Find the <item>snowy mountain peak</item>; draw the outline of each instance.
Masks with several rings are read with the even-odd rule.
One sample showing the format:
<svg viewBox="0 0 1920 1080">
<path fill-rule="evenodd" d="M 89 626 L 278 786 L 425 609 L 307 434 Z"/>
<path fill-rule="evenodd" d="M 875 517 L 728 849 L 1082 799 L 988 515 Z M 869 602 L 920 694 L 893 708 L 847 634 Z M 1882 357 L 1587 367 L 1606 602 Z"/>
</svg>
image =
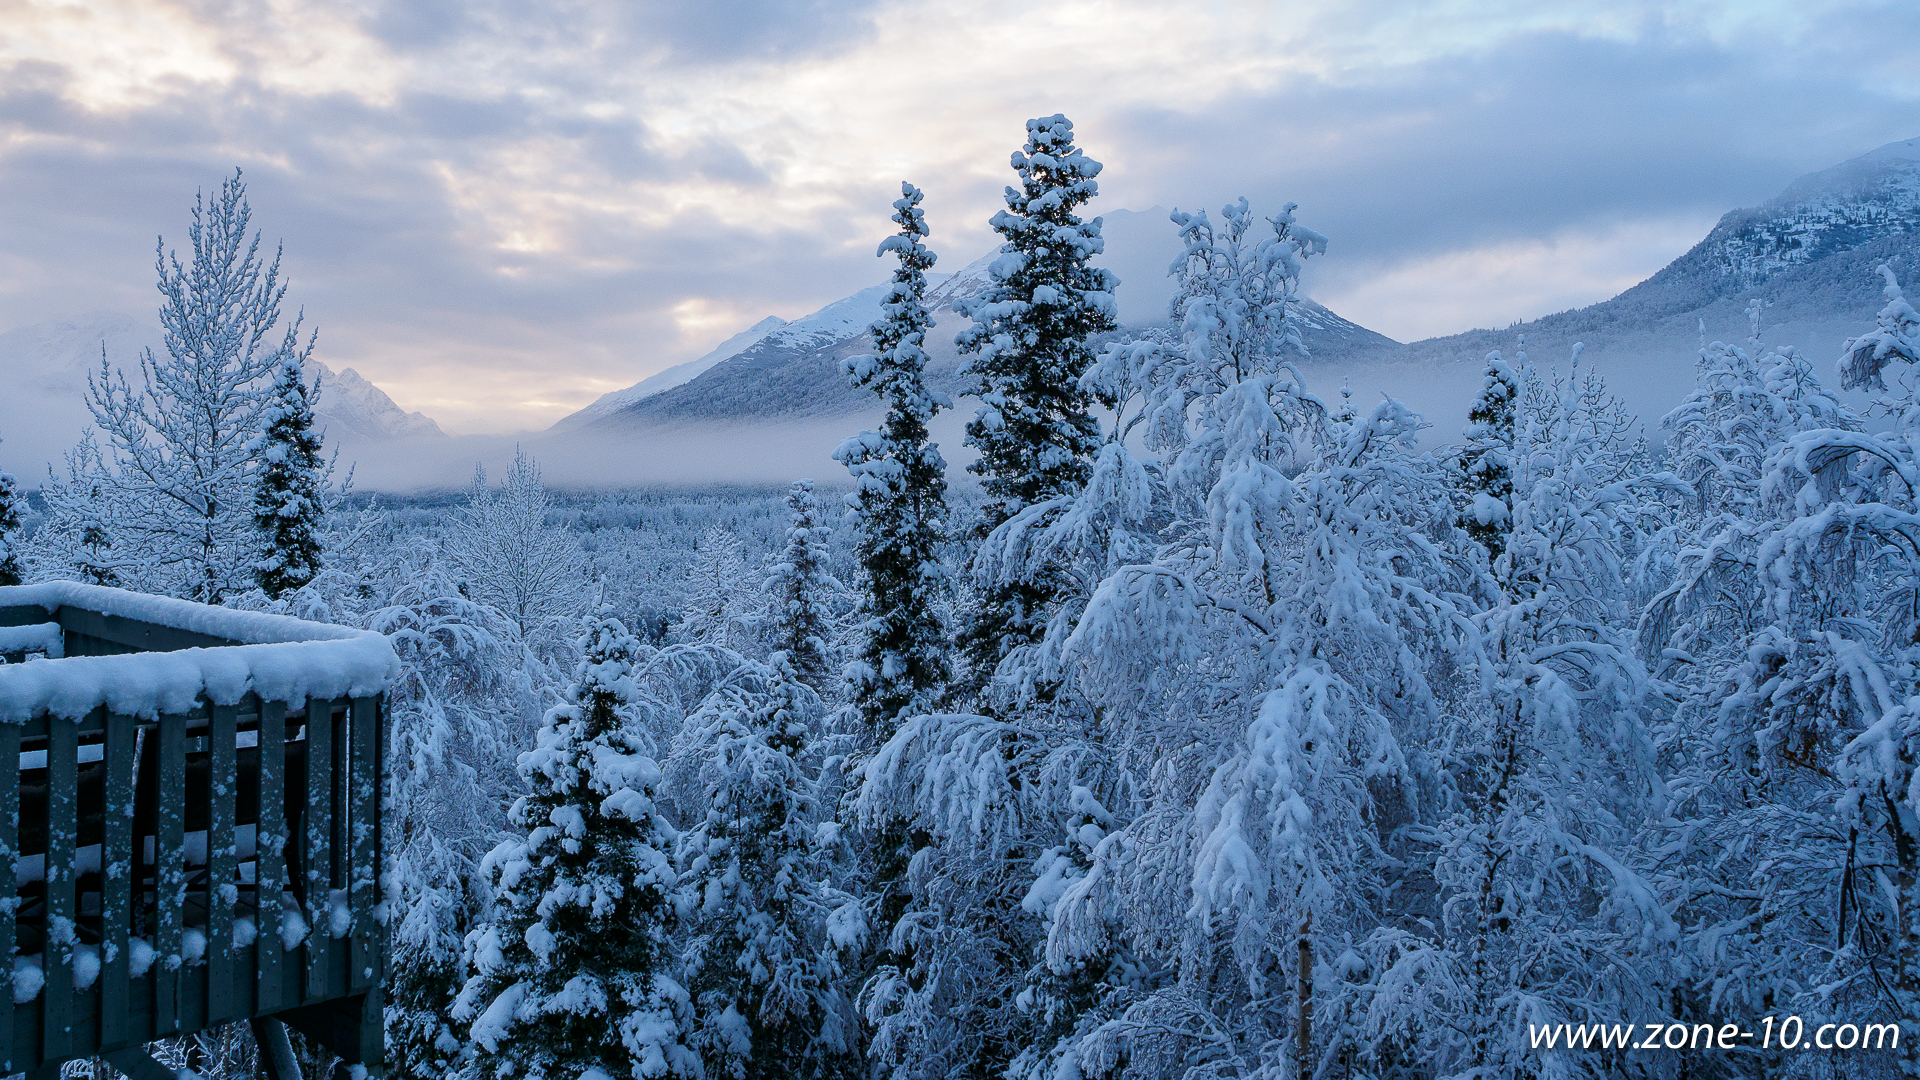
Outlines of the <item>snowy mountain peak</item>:
<svg viewBox="0 0 1920 1080">
<path fill-rule="evenodd" d="M 603 395 L 588 406 L 561 419 L 550 430 L 560 430 L 594 422 L 613 415 L 648 397 L 688 382 L 720 363 L 755 345 L 770 334 L 789 324 L 779 316 L 768 316 L 746 329 L 728 338 L 710 352 L 697 359 L 666 368 L 629 387 Z"/>
<path fill-rule="evenodd" d="M 1803 265 L 1892 236 L 1920 234 L 1920 138 L 1891 143 L 1838 165 L 1797 179 L 1777 198 L 1761 207 L 1728 213 L 1704 242 L 1706 259 L 1722 279 L 1736 286 L 1755 285 L 1786 269 Z"/>
<path fill-rule="evenodd" d="M 1867 154 L 1855 159 L 1856 161 L 1877 163 L 1892 161 L 1920 161 L 1920 137 L 1888 143 Z"/>
<path fill-rule="evenodd" d="M 443 437 L 444 433 L 432 419 L 417 411 L 409 413 L 399 407 L 385 392 L 350 367 L 335 373 L 324 364 L 314 360 L 313 365 L 322 392 L 315 410 L 318 425 L 335 438 L 345 434 L 359 439 L 380 440 L 421 436 Z"/>
</svg>

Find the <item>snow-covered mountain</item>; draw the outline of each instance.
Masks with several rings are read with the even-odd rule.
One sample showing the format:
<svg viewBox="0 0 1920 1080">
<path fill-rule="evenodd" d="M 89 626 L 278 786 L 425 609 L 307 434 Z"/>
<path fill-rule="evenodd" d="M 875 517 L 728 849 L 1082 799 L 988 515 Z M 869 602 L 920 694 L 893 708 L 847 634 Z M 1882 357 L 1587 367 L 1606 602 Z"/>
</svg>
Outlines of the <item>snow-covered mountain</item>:
<svg viewBox="0 0 1920 1080">
<path fill-rule="evenodd" d="M 606 397 L 555 425 L 553 431 L 620 430 L 657 425 L 829 416 L 871 409 L 872 393 L 852 388 L 840 371 L 840 360 L 872 348 L 867 328 L 880 317 L 887 285 L 865 289 L 755 338 L 732 354 L 683 366 L 706 364 L 703 372 L 658 391 L 640 394 L 647 382 Z M 1163 208 L 1141 212 L 1119 211 L 1106 216 L 1107 254 L 1098 261 L 1122 275 L 1119 305 L 1122 321 L 1135 326 L 1164 319 L 1173 288 L 1166 271 L 1182 249 Z M 929 382 L 950 394 L 963 389 L 953 337 L 966 323 L 953 307 L 955 301 L 976 295 L 989 284 L 988 268 L 998 252 L 990 252 L 952 273 L 929 273 L 928 305 L 936 324 L 928 336 Z M 1304 310 L 1309 348 L 1333 354 L 1396 343 L 1311 302 Z M 711 358 L 759 330 L 758 325 L 717 348 Z"/>
<path fill-rule="evenodd" d="M 319 378 L 321 393 L 315 412 L 317 425 L 327 432 L 329 437 L 374 441 L 421 437 L 446 437 L 436 422 L 419 411 L 408 412 L 400 408 L 385 392 L 349 367 L 336 373 L 316 360 L 313 365 Z"/>
<path fill-rule="evenodd" d="M 604 395 L 588 406 L 560 420 L 550 430 L 561 431 L 582 426 L 614 414 L 642 399 L 691 381 L 717 364 L 738 354 L 789 324 L 777 316 L 768 316 L 747 329 L 727 339 L 713 350 L 700 358 L 667 368 L 629 387 Z"/>
<path fill-rule="evenodd" d="M 144 349 L 162 350 L 162 333 L 156 326 L 119 311 L 96 311 L 39 322 L 0 334 L 0 437 L 0 466 L 33 478 L 43 475 L 47 462 L 58 462 L 93 420 L 86 406 L 87 378 L 99 373 L 103 352 L 110 367 L 127 371 L 131 382 L 139 383 L 138 364 Z M 421 437 L 445 437 L 435 422 L 423 414 L 400 409 L 385 392 L 350 368 L 335 372 L 318 362 L 314 364 L 323 388 L 315 418 L 328 435 L 328 441 L 352 450 L 355 445 Z"/>
<path fill-rule="evenodd" d="M 1610 388 L 1646 421 L 1649 434 L 1658 438 L 1658 420 L 1681 401 L 1692 384 L 1698 351 L 1705 340 L 1743 341 L 1750 333 L 1747 308 L 1754 298 L 1763 301 L 1762 338 L 1768 345 L 1793 345 L 1829 375 L 1845 339 L 1872 327 L 1884 299 L 1876 266 L 1889 262 L 1905 281 L 1920 281 L 1920 139 L 1907 139 L 1797 180 L 1765 205 L 1728 212 L 1698 244 L 1641 283 L 1604 302 L 1495 330 L 1481 329 L 1404 344 L 1357 348 L 1330 359 L 1331 375 L 1354 378 L 1356 386 L 1405 398 L 1435 421 L 1440 438 L 1452 439 L 1464 417 L 1482 359 L 1490 350 L 1503 349 L 1510 359 L 1522 342 L 1533 363 L 1566 369 L 1572 344 L 1584 343 L 1583 362 L 1607 376 Z"/>
</svg>

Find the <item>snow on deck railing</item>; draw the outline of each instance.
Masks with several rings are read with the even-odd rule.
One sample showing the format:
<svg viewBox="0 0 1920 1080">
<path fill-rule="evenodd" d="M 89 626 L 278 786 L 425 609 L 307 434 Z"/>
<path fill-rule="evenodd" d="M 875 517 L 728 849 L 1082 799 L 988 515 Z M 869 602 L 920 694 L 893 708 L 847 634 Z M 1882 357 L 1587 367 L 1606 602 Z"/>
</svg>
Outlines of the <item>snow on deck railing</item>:
<svg viewBox="0 0 1920 1080">
<path fill-rule="evenodd" d="M 400 667 L 385 637 L 356 630 L 69 583 L 0 588 L 0 715 L 0 775 L 0 956 L 12 956 L 12 1005 L 0 998 L 0 1075 L 45 1069 L 99 1055 L 129 1075 L 160 1075 L 141 1049 L 146 1042 L 246 1019 L 271 1043 L 283 1019 L 368 1074 L 381 1070 L 385 936 L 380 909 L 386 691 Z"/>
<path fill-rule="evenodd" d="M 74 656 L 23 664 L 0 665 L 0 722 L 21 723 L 41 714 L 77 719 L 99 707 L 143 718 L 191 710 L 202 698 L 219 705 L 235 704 L 251 693 L 265 700 L 299 702 L 307 699 L 370 696 L 383 692 L 399 673 L 399 663 L 388 641 L 379 634 L 255 612 L 243 612 L 71 582 L 0 588 L 0 609 L 38 607 L 52 614 L 68 607 L 232 642 L 238 644 L 103 656 Z M 16 651 L 0 640 L 0 652 Z"/>
</svg>

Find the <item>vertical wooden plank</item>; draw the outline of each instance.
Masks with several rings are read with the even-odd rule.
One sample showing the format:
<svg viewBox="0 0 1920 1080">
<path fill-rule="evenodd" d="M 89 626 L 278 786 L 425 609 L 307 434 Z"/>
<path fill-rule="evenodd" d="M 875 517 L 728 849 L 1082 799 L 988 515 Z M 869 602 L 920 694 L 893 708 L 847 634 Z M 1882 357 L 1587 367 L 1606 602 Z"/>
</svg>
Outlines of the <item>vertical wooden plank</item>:
<svg viewBox="0 0 1920 1080">
<path fill-rule="evenodd" d="M 154 866 L 156 893 L 154 956 L 154 1028 L 156 1036 L 178 1032 L 181 1014 L 180 969 L 184 961 L 182 945 L 187 884 L 183 832 L 185 800 L 185 731 L 188 717 L 180 714 L 162 714 L 157 725 L 158 774 Z"/>
<path fill-rule="evenodd" d="M 265 1016 L 282 1008 L 282 959 L 285 951 L 280 932 L 287 823 L 285 803 L 285 728 L 286 702 L 263 702 L 258 743 L 258 812 L 256 826 L 255 863 L 257 940 L 256 945 L 256 1016 Z"/>
<path fill-rule="evenodd" d="M 369 696 L 351 699 L 350 820 L 349 898 L 351 914 L 349 953 L 349 992 L 360 992 L 372 985 L 376 975 L 377 930 L 375 908 L 379 898 L 379 813 L 381 749 L 378 742 L 377 701 Z"/>
<path fill-rule="evenodd" d="M 306 726 L 306 832 L 301 856 L 308 928 L 305 1000 L 310 1002 L 328 999 L 332 996 L 331 983 L 330 891 L 333 887 L 331 838 L 333 819 L 333 740 L 332 701 L 321 699 L 309 699 Z"/>
<path fill-rule="evenodd" d="M 4 985 L 10 990 L 13 958 L 16 951 L 16 923 L 19 903 L 15 874 L 18 855 L 20 725 L 0 722 L 0 966 L 10 978 Z M 14 1065 L 14 1005 L 9 992 L 0 998 L 0 1071 L 9 1075 L 22 1070 Z"/>
<path fill-rule="evenodd" d="M 109 1048 L 129 1040 L 129 941 L 132 918 L 132 888 L 135 869 L 133 846 L 135 718 L 120 714 L 107 715 L 103 753 L 105 805 L 103 813 L 102 886 L 101 898 L 100 1043 Z"/>
<path fill-rule="evenodd" d="M 236 762 L 236 706 L 209 706 L 209 792 L 206 943 L 207 1023 L 217 1023 L 234 1017 L 232 925 L 238 901 L 237 858 L 234 832 L 235 804 L 238 782 Z"/>
<path fill-rule="evenodd" d="M 78 774 L 77 769 L 77 723 L 50 717 L 47 745 L 47 804 L 48 838 L 44 862 L 46 930 L 42 961 L 44 978 L 43 999 L 42 1057 L 56 1062 L 69 1056 L 72 1039 L 73 1007 L 73 961 L 77 941 L 76 850 Z"/>
</svg>

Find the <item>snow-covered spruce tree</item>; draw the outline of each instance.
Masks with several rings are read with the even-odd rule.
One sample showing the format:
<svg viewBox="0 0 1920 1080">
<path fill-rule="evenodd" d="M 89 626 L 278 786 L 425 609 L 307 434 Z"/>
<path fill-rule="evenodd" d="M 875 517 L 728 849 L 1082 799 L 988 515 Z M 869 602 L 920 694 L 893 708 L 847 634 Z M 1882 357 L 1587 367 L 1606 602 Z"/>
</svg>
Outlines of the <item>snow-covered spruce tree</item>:
<svg viewBox="0 0 1920 1080">
<path fill-rule="evenodd" d="M 322 553 L 318 532 L 327 507 L 327 484 L 332 465 L 321 458 L 321 435 L 313 430 L 313 404 L 318 398 L 319 386 L 308 392 L 303 354 L 283 355 L 261 418 L 265 428 L 256 452 L 260 462 L 255 480 L 254 519 L 264 551 L 256 565 L 255 578 L 262 590 L 273 599 L 310 583 L 321 568 Z"/>
<path fill-rule="evenodd" d="M 885 317 L 871 328 L 875 353 L 849 359 L 843 367 L 856 386 L 871 388 L 889 405 L 880 432 L 864 431 L 840 444 L 834 456 L 849 468 L 857 487 L 847 500 L 860 532 L 856 546 L 865 584 L 858 612 L 861 638 L 859 659 L 849 670 L 855 703 L 876 741 L 883 743 L 901 717 L 931 711 L 951 676 L 947 631 L 939 612 L 951 585 L 939 552 L 946 539 L 945 462 L 928 435 L 928 422 L 951 401 L 926 386 L 924 338 L 933 321 L 924 304 L 925 274 L 936 258 L 922 241 L 929 234 L 918 189 L 904 182 L 893 219 L 902 228 L 881 244 L 878 254 L 894 253 L 899 261 L 883 310 Z"/>
<path fill-rule="evenodd" d="M 101 371 L 89 380 L 89 409 L 107 447 L 84 447 L 69 459 L 69 476 L 49 483 L 48 506 L 55 536 L 92 534 L 90 577 L 211 603 L 252 587 L 258 540 L 253 521 L 255 447 L 273 373 L 290 358 L 306 359 L 314 342 L 298 343 L 299 317 L 274 341 L 286 286 L 279 280 L 279 254 L 267 265 L 259 257 L 260 236 L 247 237 L 251 213 L 238 170 L 210 204 L 197 198 L 189 231 L 193 257 L 185 267 L 160 242 L 157 258 L 165 355 L 146 352 L 139 365 L 144 384 L 137 390 L 102 358 Z"/>
<path fill-rule="evenodd" d="M 655 810 L 653 791 L 662 775 L 631 729 L 637 642 L 615 618 L 601 616 L 591 622 L 571 700 L 546 714 L 533 749 L 519 757 L 519 773 L 530 789 L 511 808 L 508 821 L 525 836 L 502 844 L 483 863 L 494 890 L 494 919 L 468 936 L 467 962 L 472 972 L 453 1010 L 475 1045 L 472 1076 L 557 1080 L 600 1076 L 638 1080 L 702 1076 L 698 1054 L 686 1044 L 694 1019 L 670 937 L 676 876 L 669 854 L 675 835 Z"/>
<path fill-rule="evenodd" d="M 352 600 L 364 589 L 371 609 L 351 622 L 388 636 L 402 662 L 402 677 L 388 693 L 392 772 L 387 816 L 394 886 L 387 899 L 394 916 L 385 1020 L 390 1067 L 405 1080 L 445 1080 L 461 1068 L 469 1045 L 450 1012 L 463 980 L 462 940 L 485 908 L 480 862 L 490 849 L 507 838 L 503 799 L 518 783 L 510 759 L 545 702 L 560 688 L 548 683 L 548 667 L 523 646 L 516 627 L 501 611 L 463 596 L 425 544 L 406 543 L 381 549 L 373 575 L 353 585 Z M 306 591 L 331 585 L 333 570 Z"/>
<path fill-rule="evenodd" d="M 1112 463 L 1047 521 L 1014 519 L 981 552 L 990 567 L 1020 557 L 1083 563 L 1104 577 L 1082 616 L 1049 624 L 1065 640 L 1044 649 L 1099 717 L 1082 729 L 941 715 L 912 719 L 868 767 L 862 813 L 912 806 L 921 829 L 982 852 L 980 863 L 1032 860 L 1023 908 L 1041 918 L 1045 936 L 1016 997 L 1027 1012 L 1012 1076 L 1162 1076 L 1197 1069 L 1225 1075 L 1304 1075 L 1352 1056 L 1344 1040 L 1323 1037 L 1353 1027 L 1322 977 L 1374 920 L 1364 905 L 1380 882 L 1375 799 L 1395 796 L 1407 780 L 1395 727 L 1436 727 L 1426 674 L 1462 620 L 1427 584 L 1446 575 L 1441 551 L 1424 536 L 1447 501 L 1440 467 L 1407 446 L 1418 420 L 1391 401 L 1357 424 L 1335 421 L 1286 360 L 1300 342 L 1290 311 L 1303 261 L 1325 243 L 1283 211 L 1263 227 L 1243 203 L 1227 208 L 1221 232 L 1203 215 L 1177 215 L 1188 250 L 1178 267 L 1180 345 L 1114 348 L 1083 384 L 1116 403 L 1121 427 L 1140 409 L 1149 446 L 1167 457 L 1165 493 L 1117 439 L 1095 461 Z M 983 991 L 980 950 L 1027 947 L 1021 936 L 974 943 L 943 930 L 964 901 L 960 857 L 950 856 L 894 936 L 918 938 L 915 966 L 869 989 L 869 1000 L 893 1002 L 875 1038 L 916 1039 L 929 1050 L 977 1055 L 942 999 L 948 981 Z M 1160 552 L 1137 552 L 1144 509 L 1165 499 L 1175 514 Z"/>
<path fill-rule="evenodd" d="M 1487 549 L 1490 562 L 1504 553 L 1506 537 L 1511 528 L 1512 464 L 1515 441 L 1515 421 L 1521 390 L 1521 379 L 1497 349 L 1487 356 L 1482 388 L 1469 412 L 1458 467 L 1460 521 L 1467 535 Z M 1524 351 L 1519 364 L 1524 369 Z"/>
<path fill-rule="evenodd" d="M 753 587 L 753 579 L 741 539 L 725 526 L 713 525 L 700 536 L 687 575 L 687 596 L 681 617 L 674 627 L 675 638 L 684 643 L 709 645 L 744 650 L 758 632 L 764 609 L 760 601 L 763 594 Z"/>
<path fill-rule="evenodd" d="M 765 587 L 770 600 L 769 628 L 773 649 L 786 652 L 790 667 L 800 680 L 817 691 L 824 688 L 830 668 L 829 642 L 833 635 L 834 612 L 831 597 L 840 587 L 827 570 L 828 551 L 825 540 L 831 531 L 823 524 L 810 478 L 794 482 L 786 496 L 790 517 L 785 546 L 772 563 Z"/>
<path fill-rule="evenodd" d="M 484 469 L 477 469 L 469 500 L 447 531 L 446 548 L 451 564 L 463 578 L 468 594 L 505 612 L 525 634 L 531 634 L 547 620 L 576 615 L 587 601 L 588 577 L 578 540 L 564 528 L 548 523 L 549 500 L 537 462 L 517 447 L 513 462 L 497 491 L 488 486 Z"/>
<path fill-rule="evenodd" d="M 823 707 L 785 651 L 778 651 L 766 665 L 749 665 L 713 694 L 688 722 L 695 735 L 678 751 L 700 759 L 706 817 L 684 837 L 688 870 L 683 882 L 693 911 L 686 967 L 699 1025 L 690 1041 L 701 1050 L 711 1078 L 778 1080 L 856 1075 L 858 1024 L 827 927 L 835 899 L 824 889 L 828 869 L 818 853 L 817 750 Z"/>
<path fill-rule="evenodd" d="M 1104 250 L 1099 217 L 1083 222 L 1076 211 L 1096 194 L 1100 165 L 1075 145 L 1072 122 L 1057 114 L 1027 122 L 1027 142 L 1011 159 L 1021 185 L 1005 189 L 1006 208 L 990 220 L 1004 242 L 991 268 L 992 284 L 977 297 L 956 304 L 973 323 L 955 339 L 967 359 L 964 369 L 982 403 L 967 427 L 966 443 L 981 454 L 969 469 L 982 477 L 985 494 L 976 535 L 981 538 L 1031 505 L 1072 491 L 1085 481 L 1101 439 L 1089 396 L 1078 381 L 1095 356 L 1090 338 L 1116 328 L 1113 292 L 1119 279 L 1090 261 Z M 1062 584 L 1043 568 L 1021 581 L 985 586 L 959 639 L 971 663 L 970 684 L 978 690 L 1012 649 L 1039 641 Z"/>
<path fill-rule="evenodd" d="M 0 471 L 0 586 L 22 584 L 22 566 L 18 550 L 19 532 L 21 525 L 19 507 L 22 500 L 15 477 L 11 474 Z"/>
</svg>

